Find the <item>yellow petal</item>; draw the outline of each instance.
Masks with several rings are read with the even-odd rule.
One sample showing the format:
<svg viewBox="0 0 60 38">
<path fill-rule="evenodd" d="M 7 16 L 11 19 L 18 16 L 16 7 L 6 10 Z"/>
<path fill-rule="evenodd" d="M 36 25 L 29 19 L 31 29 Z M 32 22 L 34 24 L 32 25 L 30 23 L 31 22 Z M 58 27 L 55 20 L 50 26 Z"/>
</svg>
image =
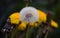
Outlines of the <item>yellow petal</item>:
<svg viewBox="0 0 60 38">
<path fill-rule="evenodd" d="M 27 23 L 26 22 L 22 22 L 19 26 L 18 29 L 23 30 L 25 30 L 27 26 Z"/>
<path fill-rule="evenodd" d="M 43 22 L 39 19 L 36 21 L 39 23 Z"/>
<path fill-rule="evenodd" d="M 18 12 L 16 12 L 14 13 L 9 16 L 11 23 L 15 24 L 19 24 L 20 18 L 20 16 Z"/>
<path fill-rule="evenodd" d="M 58 23 L 52 20 L 51 21 L 51 26 L 55 28 L 58 28 Z"/>
<path fill-rule="evenodd" d="M 46 13 L 40 10 L 38 10 L 39 19 L 43 22 L 46 22 L 47 18 L 47 17 Z"/>
</svg>

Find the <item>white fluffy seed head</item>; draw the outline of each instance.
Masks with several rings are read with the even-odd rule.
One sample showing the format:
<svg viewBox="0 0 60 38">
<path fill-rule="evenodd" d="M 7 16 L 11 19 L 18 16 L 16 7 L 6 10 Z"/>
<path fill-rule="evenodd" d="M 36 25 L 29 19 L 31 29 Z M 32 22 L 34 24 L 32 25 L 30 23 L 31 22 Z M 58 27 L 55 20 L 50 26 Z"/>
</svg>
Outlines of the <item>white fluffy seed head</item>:
<svg viewBox="0 0 60 38">
<path fill-rule="evenodd" d="M 32 7 L 27 7 L 23 8 L 20 12 L 20 19 L 21 21 L 25 21 L 29 23 L 32 22 L 36 22 L 37 21 L 39 17 L 38 16 L 38 12 L 36 8 Z"/>
</svg>

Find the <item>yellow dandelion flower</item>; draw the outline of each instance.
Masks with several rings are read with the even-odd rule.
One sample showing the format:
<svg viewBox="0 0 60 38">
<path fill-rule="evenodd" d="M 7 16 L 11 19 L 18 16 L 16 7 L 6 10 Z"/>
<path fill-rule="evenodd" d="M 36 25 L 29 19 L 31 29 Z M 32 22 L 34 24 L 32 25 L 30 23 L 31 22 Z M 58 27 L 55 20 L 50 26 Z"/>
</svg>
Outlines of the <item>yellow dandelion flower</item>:
<svg viewBox="0 0 60 38">
<path fill-rule="evenodd" d="M 52 20 L 51 21 L 51 26 L 55 28 L 58 28 L 58 23 Z"/>
<path fill-rule="evenodd" d="M 43 11 L 39 10 L 38 11 L 40 21 L 45 22 L 46 22 L 47 18 L 46 12 L 45 14 Z"/>
<path fill-rule="evenodd" d="M 14 24 L 19 24 L 20 18 L 20 16 L 18 12 L 16 12 L 14 13 L 9 16 L 10 20 L 11 23 Z"/>
<path fill-rule="evenodd" d="M 19 30 L 25 30 L 27 26 L 27 23 L 26 22 L 22 22 L 18 27 Z"/>
</svg>

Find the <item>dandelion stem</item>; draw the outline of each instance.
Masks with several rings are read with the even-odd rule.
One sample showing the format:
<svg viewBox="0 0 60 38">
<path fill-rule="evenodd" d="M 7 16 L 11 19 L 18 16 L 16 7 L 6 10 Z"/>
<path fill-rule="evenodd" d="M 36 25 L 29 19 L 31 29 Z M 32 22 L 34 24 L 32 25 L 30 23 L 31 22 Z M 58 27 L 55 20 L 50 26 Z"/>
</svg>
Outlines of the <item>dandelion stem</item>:
<svg viewBox="0 0 60 38">
<path fill-rule="evenodd" d="M 6 32 L 5 38 L 8 38 L 8 36 Z"/>
<path fill-rule="evenodd" d="M 26 38 L 29 38 L 29 32 L 30 28 L 28 27 L 26 34 Z"/>
<path fill-rule="evenodd" d="M 43 29 L 39 28 L 38 33 L 36 37 L 37 38 L 42 34 Z"/>
<path fill-rule="evenodd" d="M 11 37 L 12 38 L 14 38 L 15 34 L 18 32 L 17 25 L 16 27 L 13 31 Z"/>
<path fill-rule="evenodd" d="M 30 28 L 29 26 L 26 33 L 26 38 L 30 38 L 33 28 L 33 27 Z"/>
</svg>

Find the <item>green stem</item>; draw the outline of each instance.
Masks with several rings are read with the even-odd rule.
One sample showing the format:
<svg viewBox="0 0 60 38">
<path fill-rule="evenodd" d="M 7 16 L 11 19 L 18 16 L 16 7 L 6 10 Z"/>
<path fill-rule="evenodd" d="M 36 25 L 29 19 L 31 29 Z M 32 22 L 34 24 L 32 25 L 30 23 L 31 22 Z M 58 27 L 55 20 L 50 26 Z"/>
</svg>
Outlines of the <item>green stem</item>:
<svg viewBox="0 0 60 38">
<path fill-rule="evenodd" d="M 47 38 L 48 32 L 47 32 L 45 36 L 45 38 Z"/>
<path fill-rule="evenodd" d="M 6 32 L 5 38 L 8 38 L 8 36 Z"/>
<path fill-rule="evenodd" d="M 26 8 L 29 4 L 28 0 L 24 1 L 26 2 Z"/>
<path fill-rule="evenodd" d="M 38 33 L 36 37 L 37 38 L 40 36 L 43 30 L 42 28 L 39 28 Z"/>
<path fill-rule="evenodd" d="M 33 27 L 30 28 L 29 26 L 26 33 L 26 38 L 30 38 L 33 28 Z"/>
<path fill-rule="evenodd" d="M 17 26 L 13 31 L 11 37 L 12 38 L 16 37 L 15 36 L 18 31 Z"/>
<path fill-rule="evenodd" d="M 26 38 L 29 38 L 29 29 L 30 31 L 29 26 L 26 33 Z"/>
</svg>

